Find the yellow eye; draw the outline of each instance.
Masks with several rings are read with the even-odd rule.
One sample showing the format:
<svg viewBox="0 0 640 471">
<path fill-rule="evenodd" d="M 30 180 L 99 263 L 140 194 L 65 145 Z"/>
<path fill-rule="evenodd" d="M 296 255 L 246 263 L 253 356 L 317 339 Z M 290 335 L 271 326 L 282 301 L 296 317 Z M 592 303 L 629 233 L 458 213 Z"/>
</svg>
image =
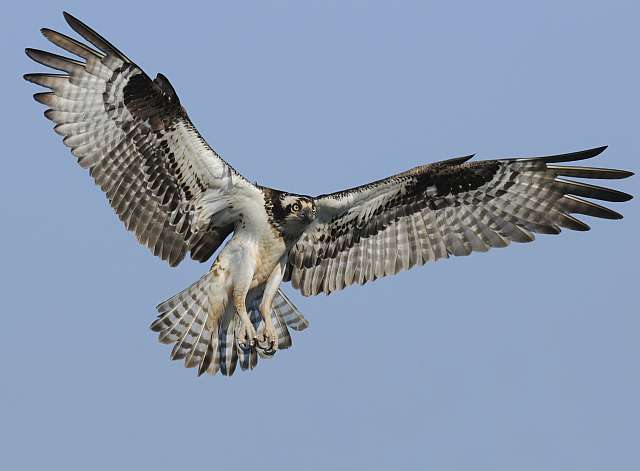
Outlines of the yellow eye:
<svg viewBox="0 0 640 471">
<path fill-rule="evenodd" d="M 300 211 L 301 207 L 302 206 L 298 203 L 294 203 L 292 206 L 292 211 L 296 212 Z"/>
</svg>

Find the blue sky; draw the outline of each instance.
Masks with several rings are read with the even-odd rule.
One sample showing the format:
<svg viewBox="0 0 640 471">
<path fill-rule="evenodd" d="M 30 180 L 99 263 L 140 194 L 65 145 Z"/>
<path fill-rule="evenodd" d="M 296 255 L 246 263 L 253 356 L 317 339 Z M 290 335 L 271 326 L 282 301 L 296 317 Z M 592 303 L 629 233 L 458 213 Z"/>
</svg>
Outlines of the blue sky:
<svg viewBox="0 0 640 471">
<path fill-rule="evenodd" d="M 612 206 L 626 215 L 623 221 L 589 220 L 593 231 L 541 237 L 534 243 L 441 262 L 327 297 L 303 298 L 287 288 L 312 325 L 294 337 L 294 347 L 249 374 L 200 378 L 168 358 L 169 352 L 148 329 L 157 303 L 196 280 L 209 266 L 188 262 L 173 270 L 149 254 L 124 230 L 102 195 L 52 131 L 22 74 L 42 70 L 24 56 L 23 47 L 50 48 L 37 30 L 44 26 L 68 32 L 60 11 L 67 9 L 106 36 L 149 73 L 163 72 L 171 81 L 202 135 L 241 173 L 263 184 L 306 194 L 325 193 L 380 178 L 422 163 L 472 153 L 487 158 L 566 152 L 608 144 L 610 148 L 593 164 L 639 171 L 639 7 L 632 1 L 445 2 L 279 1 L 140 3 L 114 2 L 21 2 L 5 8 L 0 23 L 3 70 L 3 183 L 0 187 L 3 313 L 0 334 L 0 441 L 5 469 L 224 468 L 334 469 L 541 470 L 637 470 L 640 408 L 637 234 L 640 227 L 638 201 Z M 638 195 L 638 178 L 613 183 L 615 187 Z"/>
</svg>

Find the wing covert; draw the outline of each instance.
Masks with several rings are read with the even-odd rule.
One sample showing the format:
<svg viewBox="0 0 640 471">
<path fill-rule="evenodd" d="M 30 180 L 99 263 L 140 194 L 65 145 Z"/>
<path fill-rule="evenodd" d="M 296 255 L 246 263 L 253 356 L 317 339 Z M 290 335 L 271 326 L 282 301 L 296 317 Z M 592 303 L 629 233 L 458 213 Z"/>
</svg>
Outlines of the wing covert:
<svg viewBox="0 0 640 471">
<path fill-rule="evenodd" d="M 557 163 L 587 159 L 600 154 L 605 147 L 575 153 L 544 157 L 467 162 L 471 156 L 421 166 L 376 182 L 340 192 L 320 196 L 316 198 L 317 217 L 291 250 L 286 278 L 306 296 L 332 292 L 354 284 L 361 284 L 452 255 L 463 256 L 475 251 L 486 251 L 493 247 L 505 247 L 511 242 L 529 242 L 535 239 L 533 233 L 557 234 L 564 228 L 585 231 L 590 227 L 570 214 L 580 214 L 609 219 L 621 219 L 621 214 L 586 200 L 581 197 L 612 201 L 627 201 L 632 196 L 618 191 L 568 180 L 563 177 L 619 179 L 631 176 L 631 172 L 609 169 L 557 165 Z"/>
<path fill-rule="evenodd" d="M 233 230 L 236 215 L 231 207 L 242 207 L 242 201 L 257 197 L 258 190 L 231 167 L 207 144 L 194 127 L 169 81 L 160 73 L 153 81 L 134 63 L 104 38 L 65 11 L 64 16 L 69 26 L 91 45 L 85 44 L 51 29 L 42 29 L 43 35 L 54 44 L 82 59 L 78 60 L 39 50 L 27 49 L 26 54 L 35 61 L 65 73 L 61 74 L 26 74 L 24 79 L 52 90 L 34 95 L 37 101 L 49 107 L 44 115 L 55 123 L 54 130 L 63 137 L 63 141 L 106 194 L 110 203 L 127 229 L 133 231 L 139 241 L 172 266 L 178 264 L 189 250 L 193 259 L 201 261 L 208 259 L 220 244 Z"/>
</svg>

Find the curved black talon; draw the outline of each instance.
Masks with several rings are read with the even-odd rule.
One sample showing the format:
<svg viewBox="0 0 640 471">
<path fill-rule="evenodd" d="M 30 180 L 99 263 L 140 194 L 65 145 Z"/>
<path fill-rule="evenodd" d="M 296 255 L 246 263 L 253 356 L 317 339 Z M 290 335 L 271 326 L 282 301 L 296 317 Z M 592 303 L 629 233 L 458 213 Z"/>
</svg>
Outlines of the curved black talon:
<svg viewBox="0 0 640 471">
<path fill-rule="evenodd" d="M 256 342 L 252 341 L 247 345 L 247 343 L 239 341 L 238 340 L 237 344 L 239 348 L 246 352 L 246 351 L 250 351 L 255 345 L 255 343 Z"/>
<path fill-rule="evenodd" d="M 277 341 L 273 340 L 269 342 L 269 346 L 268 348 L 264 348 L 264 352 L 263 353 L 269 356 L 271 356 L 275 355 L 276 351 L 277 351 L 275 347 L 276 347 L 276 342 Z"/>
<path fill-rule="evenodd" d="M 275 342 L 271 342 L 271 344 L 268 349 L 264 349 L 262 353 L 268 356 L 274 356 L 277 350 L 273 347 L 275 347 Z"/>
<path fill-rule="evenodd" d="M 262 352 L 263 353 L 268 356 L 272 356 L 276 353 L 277 349 L 275 348 L 276 346 L 276 340 L 272 340 L 268 342 L 262 342 L 258 341 L 256 345 Z"/>
</svg>

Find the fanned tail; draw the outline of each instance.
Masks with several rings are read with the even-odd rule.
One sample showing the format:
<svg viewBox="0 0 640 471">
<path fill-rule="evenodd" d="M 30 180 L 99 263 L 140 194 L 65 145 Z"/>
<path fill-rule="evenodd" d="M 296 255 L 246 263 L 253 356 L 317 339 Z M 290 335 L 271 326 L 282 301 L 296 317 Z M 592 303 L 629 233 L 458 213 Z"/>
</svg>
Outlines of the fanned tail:
<svg viewBox="0 0 640 471">
<path fill-rule="evenodd" d="M 299 312 L 297 308 L 281 289 L 279 288 L 272 304 L 272 308 L 283 322 L 294 330 L 299 331 L 306 329 L 309 325 L 309 323 L 303 315 Z"/>
<path fill-rule="evenodd" d="M 215 281 L 211 271 L 189 287 L 157 306 L 159 317 L 149 326 L 152 330 L 159 333 L 159 340 L 163 343 L 174 344 L 170 358 L 174 360 L 184 359 L 186 368 L 197 367 L 198 376 L 207 373 L 214 375 L 219 372 L 227 376 L 233 375 L 238 364 L 242 370 L 256 368 L 259 357 L 270 358 L 262 349 L 254 347 L 245 351 L 238 347 L 237 330 L 241 323 L 231 303 L 227 304 L 226 296 L 216 296 L 211 284 Z M 292 342 L 288 327 L 299 332 L 308 326 L 308 322 L 286 295 L 279 288 L 272 305 L 272 319 L 278 335 L 278 349 L 285 349 L 291 346 Z M 256 331 L 260 333 L 265 326 L 257 306 L 261 303 L 259 297 L 248 304 L 249 314 Z"/>
</svg>

